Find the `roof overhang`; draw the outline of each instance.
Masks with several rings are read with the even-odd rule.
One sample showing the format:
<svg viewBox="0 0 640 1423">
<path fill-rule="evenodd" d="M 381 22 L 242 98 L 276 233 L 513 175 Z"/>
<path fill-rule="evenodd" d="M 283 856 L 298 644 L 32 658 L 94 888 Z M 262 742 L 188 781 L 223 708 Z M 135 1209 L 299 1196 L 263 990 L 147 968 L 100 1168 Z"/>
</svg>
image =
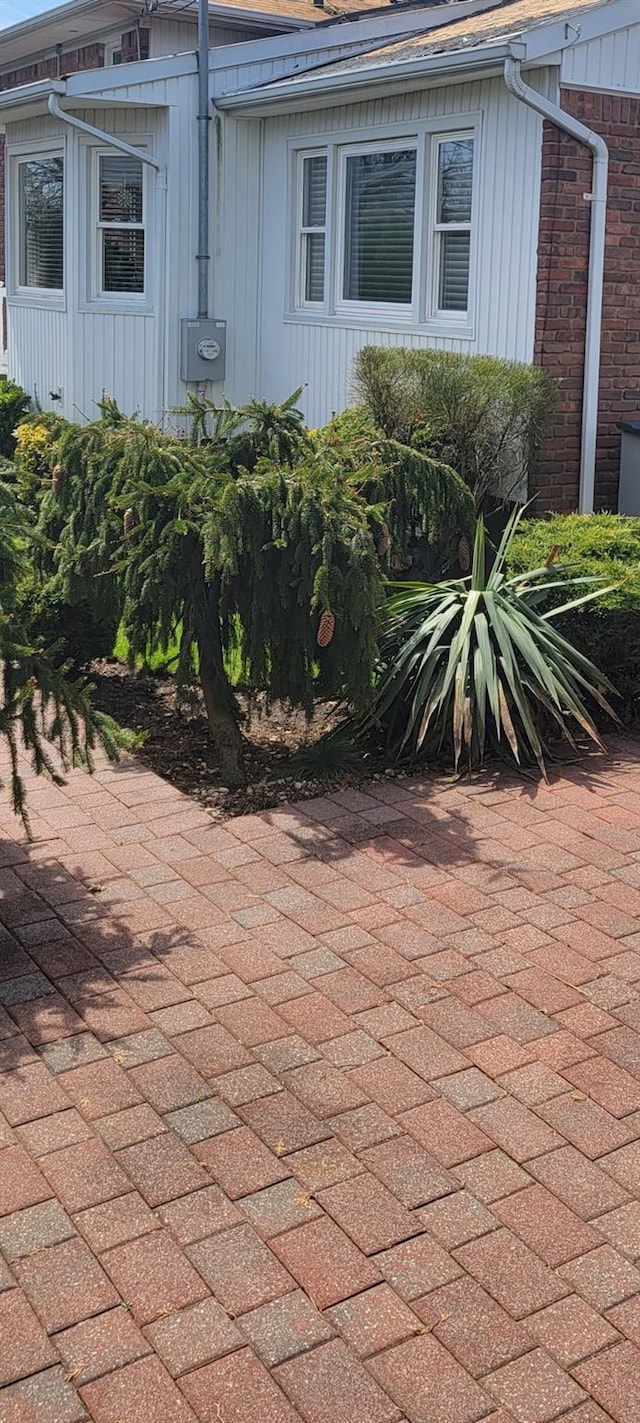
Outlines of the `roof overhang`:
<svg viewBox="0 0 640 1423">
<path fill-rule="evenodd" d="M 523 59 L 526 53 L 523 46 L 512 42 L 489 45 L 458 51 L 380 61 L 334 72 L 313 73 L 249 90 L 215 96 L 216 107 L 222 110 L 242 113 L 256 117 L 296 111 L 319 106 L 328 107 L 342 105 L 347 94 L 350 101 L 356 101 L 362 91 L 369 98 L 391 94 L 401 90 L 421 88 L 427 81 L 430 85 L 454 82 L 463 79 L 466 83 L 477 77 L 487 78 L 502 72 L 505 59 L 510 55 Z"/>
<path fill-rule="evenodd" d="M 90 109 L 101 108 L 130 108 L 159 107 L 157 103 L 147 105 L 139 99 L 127 100 L 118 96 L 117 90 L 98 96 L 94 90 L 87 93 L 73 92 L 65 80 L 48 79 L 0 92 L 0 131 L 8 124 L 48 113 L 49 96 L 53 93 L 70 99 L 73 111 L 80 111 L 84 108 Z"/>
<path fill-rule="evenodd" d="M 0 31 L 0 49 L 2 70 L 6 72 L 31 56 L 49 50 L 54 51 L 59 44 L 66 48 L 79 47 L 118 27 L 133 27 L 142 9 L 139 0 L 103 0 L 98 9 L 96 0 L 69 0 L 66 4 L 58 5 L 42 14 L 21 22 Z"/>
</svg>

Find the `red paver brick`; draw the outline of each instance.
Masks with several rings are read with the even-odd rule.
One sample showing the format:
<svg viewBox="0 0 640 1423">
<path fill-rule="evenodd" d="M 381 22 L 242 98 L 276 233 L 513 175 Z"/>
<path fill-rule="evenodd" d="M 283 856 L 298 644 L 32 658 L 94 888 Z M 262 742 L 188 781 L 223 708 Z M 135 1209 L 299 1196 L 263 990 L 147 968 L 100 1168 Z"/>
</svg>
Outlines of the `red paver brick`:
<svg viewBox="0 0 640 1423">
<path fill-rule="evenodd" d="M 233 1003 L 219 1007 L 216 1011 L 216 1017 L 231 1034 L 247 1047 L 280 1038 L 286 1034 L 287 1026 L 282 1017 L 278 1016 L 269 1005 L 254 998 Z"/>
<path fill-rule="evenodd" d="M 443 1078 L 437 1079 L 434 1084 L 438 1091 L 463 1112 L 472 1108 L 493 1100 L 501 1095 L 501 1089 L 476 1067 L 472 1067 Z"/>
<path fill-rule="evenodd" d="M 250 1064 L 252 1060 L 249 1051 L 220 1025 L 216 1025 L 200 1028 L 180 1035 L 175 1041 L 175 1046 L 194 1066 L 204 1077 L 215 1076 Z"/>
<path fill-rule="evenodd" d="M 563 1138 L 523 1104 L 510 1098 L 503 1098 L 472 1110 L 469 1114 L 470 1119 L 511 1157 L 517 1162 L 521 1163 L 563 1145 Z"/>
<path fill-rule="evenodd" d="M 535 1062 L 505 1074 L 500 1080 L 500 1086 L 527 1106 L 534 1107 L 566 1092 L 566 1080 L 542 1063 Z"/>
<path fill-rule="evenodd" d="M 447 1196 L 428 1205 L 420 1211 L 420 1217 L 430 1234 L 448 1249 L 452 1249 L 497 1228 L 499 1223 L 495 1216 L 470 1193 L 459 1189 L 456 1194 Z"/>
<path fill-rule="evenodd" d="M 634 1139 L 636 1130 L 626 1121 L 617 1119 L 595 1102 L 581 1097 L 578 1092 L 559 1097 L 537 1109 L 540 1115 L 569 1141 L 588 1157 L 594 1159 L 616 1150 Z"/>
<path fill-rule="evenodd" d="M 118 1298 L 112 1285 L 85 1243 L 77 1239 L 71 1239 L 40 1251 L 15 1263 L 13 1267 L 17 1278 L 48 1332 L 65 1328 L 118 1303 Z"/>
<path fill-rule="evenodd" d="M 299 1289 L 242 1316 L 241 1326 L 243 1334 L 250 1342 L 264 1364 L 270 1368 L 318 1344 L 334 1337 L 333 1330 L 329 1324 Z"/>
<path fill-rule="evenodd" d="M 241 1199 L 241 1212 L 261 1237 L 266 1240 L 294 1226 L 298 1226 L 322 1214 L 321 1210 L 311 1195 L 303 1190 L 297 1180 L 291 1178 Z"/>
<path fill-rule="evenodd" d="M 629 1113 L 640 1110 L 640 1081 L 635 1080 L 629 1073 L 604 1057 L 594 1057 L 565 1069 L 563 1074 L 575 1087 L 584 1092 L 615 1117 L 623 1117 Z"/>
<path fill-rule="evenodd" d="M 65 1208 L 70 1211 L 78 1211 L 122 1194 L 130 1189 L 130 1181 L 101 1141 L 88 1140 L 45 1156 L 42 1161 L 42 1169 L 48 1181 Z"/>
<path fill-rule="evenodd" d="M 261 1065 L 255 1064 L 216 1078 L 215 1087 L 216 1094 L 224 1101 L 235 1108 L 264 1096 L 271 1096 L 276 1092 L 282 1090 L 282 1085 L 274 1075 Z M 294 1041 L 289 1039 L 282 1039 L 273 1046 L 280 1048 L 282 1044 Z M 287 1066 L 286 1051 L 281 1049 Z"/>
<path fill-rule="evenodd" d="M 636 1346 L 640 1347 L 640 1298 L 636 1297 L 608 1311 L 609 1322 L 623 1335 L 632 1341 Z"/>
<path fill-rule="evenodd" d="M 293 1276 L 303 1287 L 321 1310 L 343 1300 L 380 1281 L 380 1270 L 353 1243 L 336 1224 L 324 1217 L 284 1234 L 271 1242 L 271 1248 Z"/>
<path fill-rule="evenodd" d="M 498 1078 L 508 1071 L 524 1066 L 533 1060 L 537 1050 L 522 1044 L 507 1034 L 500 1034 L 488 1040 L 471 1046 L 466 1050 L 466 1056 L 491 1078 Z"/>
<path fill-rule="evenodd" d="M 382 1391 L 360 1364 L 353 1359 L 342 1342 L 335 1340 L 280 1366 L 275 1370 L 275 1377 L 308 1423 L 393 1423 L 398 1417 L 398 1411 L 386 1392 Z"/>
<path fill-rule="evenodd" d="M 277 1150 L 280 1154 L 310 1146 L 328 1137 L 331 1133 L 328 1129 L 306 1105 L 297 1098 L 296 1073 L 317 1070 L 322 1076 L 327 1075 L 328 1081 L 332 1082 L 330 1074 L 334 1073 L 340 1080 L 340 1074 L 325 1064 L 312 1064 L 288 1075 L 287 1079 L 293 1088 L 293 1092 L 285 1091 L 247 1103 L 239 1108 L 239 1113 L 253 1131 L 273 1150 Z M 307 1097 L 313 1097 L 314 1093 L 308 1093 Z"/>
<path fill-rule="evenodd" d="M 59 1075 L 56 1081 L 87 1120 L 92 1120 L 138 1104 L 143 1101 L 134 1084 L 120 1066 L 112 1058 L 87 1064 Z"/>
<path fill-rule="evenodd" d="M 459 1189 L 459 1182 L 433 1158 L 410 1136 L 401 1136 L 379 1144 L 365 1151 L 362 1156 L 362 1161 L 397 1198 L 409 1207 L 417 1207 Z"/>
<path fill-rule="evenodd" d="M 281 1162 L 275 1154 L 269 1150 L 249 1128 L 240 1128 L 195 1145 L 194 1152 L 218 1185 L 233 1199 L 250 1194 L 284 1179 L 289 1175 L 291 1169 L 288 1163 Z"/>
<path fill-rule="evenodd" d="M 117 1152 L 118 1160 L 150 1206 L 155 1206 L 203 1187 L 207 1179 L 207 1175 L 202 1165 L 174 1133 L 165 1133 Z"/>
<path fill-rule="evenodd" d="M 365 1254 L 372 1254 L 380 1250 L 386 1249 L 420 1231 L 420 1223 L 373 1175 L 365 1173 L 321 1192 L 318 1197 L 320 1204 Z"/>
<path fill-rule="evenodd" d="M 483 1203 L 489 1204 L 531 1184 L 531 1178 L 527 1173 L 500 1150 L 496 1149 L 473 1159 L 456 1168 L 454 1173 L 457 1179 L 475 1196 Z"/>
<path fill-rule="evenodd" d="M 94 1423 L 119 1423 L 125 1419 L 130 1423 L 146 1423 L 156 1418 L 164 1423 L 196 1423 L 196 1416 L 158 1358 L 150 1357 L 129 1364 L 81 1388 L 80 1395 Z"/>
<path fill-rule="evenodd" d="M 578 1382 L 606 1411 L 618 1423 L 631 1423 L 638 1415 L 638 1400 L 640 1396 L 640 1352 L 630 1342 L 625 1341 L 576 1366 L 574 1373 Z"/>
<path fill-rule="evenodd" d="M 131 1192 L 78 1213 L 74 1218 L 76 1225 L 91 1247 L 97 1253 L 146 1233 L 157 1228 L 158 1220 L 148 1206 L 136 1192 Z"/>
<path fill-rule="evenodd" d="M 360 1173 L 362 1165 L 351 1152 L 340 1142 L 335 1139 L 330 1139 L 318 1145 L 293 1154 L 287 1158 L 287 1165 L 303 1185 L 314 1192 Z"/>
<path fill-rule="evenodd" d="M 164 1132 L 166 1128 L 162 1120 L 152 1108 L 146 1104 L 125 1109 L 110 1116 L 102 1117 L 96 1124 L 96 1130 L 108 1147 L 115 1151 L 148 1139 Z"/>
<path fill-rule="evenodd" d="M 19 1070 L 0 1074 L 0 1108 L 9 1123 L 14 1126 L 63 1110 L 69 1106 L 69 1102 L 61 1090 L 56 1080 L 43 1063 L 23 1066 Z"/>
<path fill-rule="evenodd" d="M 508 1230 L 503 1229 L 486 1235 L 458 1249 L 455 1253 L 456 1259 L 516 1320 L 541 1309 L 567 1294 L 569 1290 L 548 1267 Z"/>
<path fill-rule="evenodd" d="M 170 1112 L 199 1101 L 210 1095 L 210 1087 L 195 1069 L 180 1056 L 176 1054 L 146 1063 L 131 1070 L 127 1075 L 141 1094 L 161 1113 Z"/>
<path fill-rule="evenodd" d="M 18 1290 L 8 1290 L 0 1296 L 0 1388 L 30 1374 L 40 1371 L 57 1362 L 58 1356 L 47 1337 L 36 1315 L 24 1295 Z"/>
<path fill-rule="evenodd" d="M 386 1283 L 364 1292 L 326 1311 L 328 1317 L 335 1328 L 358 1356 L 363 1358 L 387 1349 L 420 1332 L 422 1328 L 421 1321 Z"/>
<path fill-rule="evenodd" d="M 114 989 L 108 993 L 103 993 L 98 997 L 79 998 L 75 1005 L 87 1026 L 101 1042 L 108 1042 L 147 1029 L 150 1024 L 146 1016 L 126 993 Z"/>
<path fill-rule="evenodd" d="M 634 1261 L 640 1256 L 640 1202 L 634 1201 L 596 1219 L 593 1223 L 600 1233 L 622 1254 Z"/>
<path fill-rule="evenodd" d="M 332 1133 L 339 1137 L 355 1153 L 392 1137 L 401 1135 L 402 1130 L 401 1126 L 375 1104 L 370 1104 L 327 1119 L 326 1124 Z"/>
<path fill-rule="evenodd" d="M 299 1423 L 300 1417 L 264 1367 L 248 1347 L 188 1375 L 181 1380 L 181 1386 L 187 1399 L 193 1406 L 201 1423 L 269 1423 Z"/>
<path fill-rule="evenodd" d="M 31 1162 L 27 1153 L 20 1145 L 8 1147 L 0 1152 L 0 1217 L 45 1200 L 53 1194 L 47 1182 L 35 1165 Z"/>
<path fill-rule="evenodd" d="M 400 1119 L 405 1129 L 413 1136 L 446 1167 L 451 1167 L 490 1150 L 493 1144 L 489 1137 L 448 1101 L 438 1100 L 401 1114 Z"/>
<path fill-rule="evenodd" d="M 56 993 L 43 998 L 13 1005 L 11 1009 L 11 1015 L 29 1043 L 39 1045 L 54 1042 L 82 1031 L 83 1023 L 71 1006 L 60 994 Z M 54 971 L 49 967 L 49 974 Z"/>
<path fill-rule="evenodd" d="M 585 1220 L 589 1220 L 628 1201 L 628 1194 L 613 1177 L 572 1147 L 567 1146 L 529 1163 L 530 1173 Z"/>
<path fill-rule="evenodd" d="M 529 1317 L 526 1323 L 527 1330 L 563 1367 L 568 1368 L 609 1344 L 614 1343 L 619 1336 L 610 1323 L 594 1311 L 580 1296 L 572 1295 Z"/>
<path fill-rule="evenodd" d="M 349 1074 L 349 1078 L 382 1108 L 393 1115 L 420 1105 L 426 1101 L 432 1100 L 434 1095 L 423 1079 L 402 1063 L 391 1056 L 383 1056 L 354 1069 Z"/>
<path fill-rule="evenodd" d="M 414 1309 L 426 1326 L 468 1372 L 477 1378 L 521 1355 L 531 1348 L 531 1340 L 525 1327 L 516 1321 L 474 1280 L 466 1276 L 453 1281 L 414 1304 Z"/>
<path fill-rule="evenodd" d="M 369 1361 L 369 1367 L 374 1376 L 408 1417 L 418 1419 L 423 1423 L 472 1423 L 484 1417 L 490 1410 L 490 1398 L 437 1340 L 427 1334 L 404 1343 Z"/>
<path fill-rule="evenodd" d="M 580 996 L 556 977 L 546 973 L 541 968 L 530 968 L 509 977 L 509 984 L 518 994 L 533 1006 L 548 1014 L 560 1012 L 580 1004 Z"/>
<path fill-rule="evenodd" d="M 578 1404 L 585 1396 L 584 1392 L 568 1374 L 541 1349 L 537 1349 L 493 1372 L 484 1381 L 485 1388 L 500 1402 L 507 1406 L 519 1423 L 548 1423 L 573 1404 Z"/>
<path fill-rule="evenodd" d="M 244 1343 L 244 1339 L 221 1306 L 214 1299 L 208 1298 L 164 1318 L 160 1318 L 145 1329 L 145 1337 L 159 1355 L 173 1377 L 186 1373 L 238 1348 Z"/>
<path fill-rule="evenodd" d="M 234 1316 L 242 1314 L 290 1291 L 293 1287 L 293 1280 L 269 1248 L 249 1226 L 241 1226 L 187 1247 L 189 1257 L 225 1309 Z"/>
<path fill-rule="evenodd" d="M 166 1313 L 175 1311 L 204 1298 L 208 1293 L 206 1285 L 168 1235 L 164 1232 L 156 1232 L 118 1246 L 102 1255 L 104 1265 L 123 1299 L 130 1307 L 134 1317 L 140 1324 L 146 1324 Z"/>
<path fill-rule="evenodd" d="M 407 1030 L 384 1038 L 385 1045 L 390 1052 L 419 1076 L 427 1082 L 468 1067 L 468 1059 L 427 1026 Z"/>
<path fill-rule="evenodd" d="M 56 1347 L 76 1388 L 136 1360 L 145 1356 L 151 1352 L 151 1348 L 129 1314 L 120 1307 L 93 1317 L 55 1336 Z"/>
<path fill-rule="evenodd" d="M 603 1245 L 570 1261 L 559 1269 L 559 1274 L 567 1281 L 596 1308 L 602 1311 L 609 1309 L 640 1292 L 640 1273 L 636 1268 L 609 1245 Z"/>
<path fill-rule="evenodd" d="M 182 1244 L 189 1244 L 209 1237 L 221 1230 L 240 1223 L 242 1218 L 236 1209 L 223 1193 L 216 1186 L 210 1186 L 157 1208 L 156 1214 L 170 1229 L 176 1240 Z"/>
<path fill-rule="evenodd" d="M 349 1032 L 352 1025 L 350 1019 L 323 994 L 314 992 L 281 1004 L 278 1012 L 305 1040 L 314 1045 Z"/>
<path fill-rule="evenodd" d="M 62 1369 L 55 1367 L 15 1383 L 3 1390 L 2 1407 L 7 1423 L 30 1423 L 34 1419 L 39 1423 L 86 1423 L 86 1412 L 72 1384 L 65 1379 Z"/>
<path fill-rule="evenodd" d="M 565 1204 L 539 1184 L 535 1184 L 494 1204 L 494 1211 L 499 1220 L 518 1236 L 550 1266 L 556 1267 L 603 1244 L 598 1232 L 572 1212 Z"/>
<path fill-rule="evenodd" d="M 343 1073 L 326 1062 L 321 1061 L 302 1066 L 289 1072 L 286 1077 L 287 1085 L 296 1096 L 300 1098 L 317 1117 L 322 1119 L 363 1106 L 369 1102 L 369 1096 Z"/>
<path fill-rule="evenodd" d="M 462 1273 L 460 1267 L 452 1257 L 427 1235 L 423 1235 L 405 1242 L 379 1255 L 376 1260 L 385 1278 L 405 1301 L 411 1301 L 453 1280 Z"/>
<path fill-rule="evenodd" d="M 68 1109 L 17 1127 L 16 1134 L 21 1142 L 35 1159 L 74 1144 L 87 1140 L 91 1137 L 91 1129 L 75 1109 Z"/>
</svg>

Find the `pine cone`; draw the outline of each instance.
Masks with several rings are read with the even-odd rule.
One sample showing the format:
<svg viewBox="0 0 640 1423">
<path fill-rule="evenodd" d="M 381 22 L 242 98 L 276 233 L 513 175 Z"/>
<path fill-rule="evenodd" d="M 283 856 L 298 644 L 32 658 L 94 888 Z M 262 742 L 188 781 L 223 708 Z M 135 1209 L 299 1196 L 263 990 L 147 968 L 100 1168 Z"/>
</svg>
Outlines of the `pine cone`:
<svg viewBox="0 0 640 1423">
<path fill-rule="evenodd" d="M 463 573 L 468 572 L 471 566 L 471 556 L 468 538 L 464 534 L 459 540 L 457 553 L 459 566 Z"/>
<path fill-rule="evenodd" d="M 58 495 L 62 489 L 63 477 L 63 470 L 62 465 L 58 463 L 54 467 L 52 473 L 52 487 L 55 494 Z"/>
<path fill-rule="evenodd" d="M 331 642 L 334 635 L 335 625 L 335 615 L 329 610 L 325 610 L 322 614 L 319 623 L 317 635 L 317 645 L 321 648 L 327 647 Z"/>
<path fill-rule="evenodd" d="M 383 521 L 381 528 L 381 532 L 378 538 L 377 545 L 377 553 L 379 557 L 384 557 L 388 551 L 390 540 L 390 530 L 387 523 Z"/>
<path fill-rule="evenodd" d="M 123 530 L 125 538 L 129 537 L 135 525 L 137 517 L 135 509 L 131 506 L 125 510 L 123 521 Z"/>
</svg>

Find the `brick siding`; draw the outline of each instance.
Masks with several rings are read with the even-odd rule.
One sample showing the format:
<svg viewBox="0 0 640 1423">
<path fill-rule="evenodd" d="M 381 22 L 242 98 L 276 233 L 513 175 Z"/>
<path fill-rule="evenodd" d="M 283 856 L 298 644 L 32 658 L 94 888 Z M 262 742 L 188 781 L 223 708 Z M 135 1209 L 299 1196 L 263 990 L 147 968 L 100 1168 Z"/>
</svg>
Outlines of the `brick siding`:
<svg viewBox="0 0 640 1423">
<path fill-rule="evenodd" d="M 60 77 L 85 70 L 103 67 L 105 62 L 105 45 L 95 42 L 73 50 L 36 60 L 32 63 L 5 73 L 0 73 L 0 91 L 6 90 L 43 79 Z M 141 27 L 123 33 L 121 39 L 123 63 L 149 58 L 149 28 Z M 0 135 L 0 281 L 5 277 L 5 183 L 4 138 Z"/>
<path fill-rule="evenodd" d="M 543 134 L 541 209 L 538 254 L 535 360 L 544 366 L 559 388 L 559 405 L 534 481 L 538 512 L 574 510 L 578 501 L 582 393 L 589 242 L 590 206 L 583 196 L 591 189 L 591 152 L 546 121 Z M 596 479 L 596 508 L 616 510 L 620 438 L 616 421 L 640 412 L 640 98 L 563 90 L 562 107 L 606 139 L 610 157 Z"/>
</svg>

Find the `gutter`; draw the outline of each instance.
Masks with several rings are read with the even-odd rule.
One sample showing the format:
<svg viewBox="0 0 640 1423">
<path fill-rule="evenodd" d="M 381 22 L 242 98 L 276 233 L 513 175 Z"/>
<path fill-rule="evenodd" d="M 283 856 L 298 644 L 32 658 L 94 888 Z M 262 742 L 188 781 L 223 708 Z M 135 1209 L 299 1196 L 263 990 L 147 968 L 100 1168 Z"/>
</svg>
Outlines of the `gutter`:
<svg viewBox="0 0 640 1423">
<path fill-rule="evenodd" d="M 589 257 L 583 386 L 579 496 L 579 513 L 592 513 L 594 503 L 597 430 L 598 419 L 602 313 L 608 186 L 608 148 L 602 137 L 581 123 L 557 105 L 525 84 L 520 74 L 520 60 L 511 55 L 505 60 L 504 81 L 511 94 L 589 148 L 592 154 L 592 189 L 584 198 L 591 203 Z"/>
<path fill-rule="evenodd" d="M 337 63 L 350 64 L 349 58 L 333 62 L 325 57 L 318 68 L 333 71 L 322 74 L 310 69 L 307 76 L 287 80 L 279 79 L 261 87 L 217 95 L 215 99 L 216 107 L 222 110 L 243 109 L 247 111 L 267 109 L 281 102 L 291 107 L 291 101 L 316 97 L 320 100 L 326 93 L 336 94 L 336 103 L 344 102 L 340 96 L 346 90 L 379 85 L 387 93 L 390 81 L 415 76 L 424 80 L 444 74 L 454 79 L 455 75 L 467 76 L 480 69 L 494 68 L 498 74 L 513 48 L 501 43 L 457 52 L 448 51 L 433 55 L 426 55 L 362 65 L 353 69 L 337 70 Z M 387 40 L 383 47 L 387 49 L 392 44 L 404 42 Z"/>
</svg>

